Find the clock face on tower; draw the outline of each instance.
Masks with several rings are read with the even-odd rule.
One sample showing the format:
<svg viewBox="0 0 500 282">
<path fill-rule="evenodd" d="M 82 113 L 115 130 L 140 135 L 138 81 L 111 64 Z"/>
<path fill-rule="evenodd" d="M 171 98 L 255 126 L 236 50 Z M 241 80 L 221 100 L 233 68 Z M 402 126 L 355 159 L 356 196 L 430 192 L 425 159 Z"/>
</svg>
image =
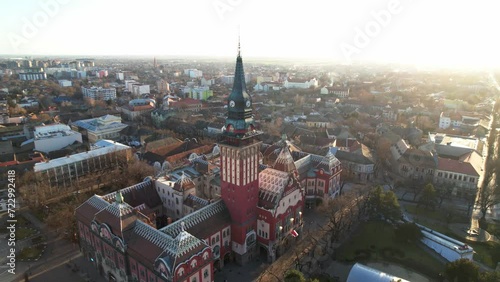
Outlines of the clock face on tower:
<svg viewBox="0 0 500 282">
<path fill-rule="evenodd" d="M 235 107 L 235 102 L 234 101 L 230 101 L 229 104 L 230 107 Z"/>
<path fill-rule="evenodd" d="M 246 107 L 250 107 L 251 106 L 251 102 L 252 101 L 248 100 L 246 102 Z"/>
</svg>

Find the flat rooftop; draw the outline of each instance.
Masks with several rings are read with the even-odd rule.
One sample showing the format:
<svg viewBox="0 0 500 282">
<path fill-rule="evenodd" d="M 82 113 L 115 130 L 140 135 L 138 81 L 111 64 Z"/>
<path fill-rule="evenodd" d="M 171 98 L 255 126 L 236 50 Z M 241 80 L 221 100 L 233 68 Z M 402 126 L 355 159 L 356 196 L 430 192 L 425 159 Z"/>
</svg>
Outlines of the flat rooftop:
<svg viewBox="0 0 500 282">
<path fill-rule="evenodd" d="M 469 148 L 474 150 L 478 150 L 479 139 L 474 137 L 470 137 L 455 135 L 450 135 L 438 133 L 429 133 L 429 140 L 437 144 L 453 146 L 454 147 Z"/>
<path fill-rule="evenodd" d="M 43 171 L 57 167 L 74 163 L 80 161 L 103 155 L 110 153 L 127 149 L 130 149 L 130 147 L 126 145 L 116 142 L 109 140 L 100 140 L 93 145 L 97 148 L 96 149 L 76 154 L 70 155 L 66 157 L 59 158 L 48 161 L 49 162 L 36 163 L 34 167 L 34 171 L 37 172 Z"/>
</svg>

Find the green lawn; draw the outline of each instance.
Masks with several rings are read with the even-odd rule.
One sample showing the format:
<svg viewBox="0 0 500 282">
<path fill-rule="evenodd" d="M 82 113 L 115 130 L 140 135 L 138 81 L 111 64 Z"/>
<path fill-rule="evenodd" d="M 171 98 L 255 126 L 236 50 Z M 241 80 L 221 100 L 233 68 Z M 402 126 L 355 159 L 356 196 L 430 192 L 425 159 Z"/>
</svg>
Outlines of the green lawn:
<svg viewBox="0 0 500 282">
<path fill-rule="evenodd" d="M 494 236 L 498 234 L 499 238 L 500 236 L 500 224 L 498 223 L 487 223 L 487 225 L 486 229 L 490 234 Z"/>
<path fill-rule="evenodd" d="M 407 212 L 411 213 L 415 217 L 419 218 L 421 217 L 442 222 L 445 224 L 449 222 L 450 223 L 469 223 L 470 219 L 464 214 L 454 213 L 451 215 L 439 209 L 434 210 L 430 210 L 422 207 L 418 207 L 415 205 L 406 205 L 405 207 Z"/>
<path fill-rule="evenodd" d="M 498 262 L 500 262 L 500 244 L 491 241 L 485 242 L 476 242 L 466 241 L 475 251 L 474 256 L 474 260 L 481 262 L 492 268 L 496 268 Z"/>
<path fill-rule="evenodd" d="M 43 245 L 37 245 L 39 246 L 29 247 L 25 248 L 20 251 L 17 257 L 19 260 L 38 259 L 38 258 L 43 252 L 45 248 L 45 246 Z"/>
<path fill-rule="evenodd" d="M 16 240 L 22 240 L 29 237 L 33 236 L 36 232 L 36 230 L 29 228 L 24 228 L 20 227 L 16 229 Z"/>
<path fill-rule="evenodd" d="M 394 226 L 378 221 L 369 222 L 362 226 L 360 231 L 352 237 L 350 241 L 343 246 L 339 251 L 339 259 L 352 262 L 361 260 L 372 261 L 391 261 L 415 270 L 431 277 L 435 277 L 439 273 L 444 270 L 444 265 L 438 260 L 416 244 L 405 243 L 401 243 L 395 240 L 394 231 Z"/>
</svg>

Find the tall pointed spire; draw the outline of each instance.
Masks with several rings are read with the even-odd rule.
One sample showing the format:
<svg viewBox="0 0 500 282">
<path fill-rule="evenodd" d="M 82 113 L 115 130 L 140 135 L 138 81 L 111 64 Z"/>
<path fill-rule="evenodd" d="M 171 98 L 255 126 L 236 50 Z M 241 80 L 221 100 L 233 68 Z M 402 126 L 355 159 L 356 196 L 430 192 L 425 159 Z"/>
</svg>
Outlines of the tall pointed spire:
<svg viewBox="0 0 500 282">
<path fill-rule="evenodd" d="M 254 121 L 253 119 L 251 98 L 246 89 L 245 75 L 241 53 L 240 39 L 238 35 L 238 52 L 235 69 L 233 87 L 227 101 L 228 113 L 228 117 L 226 120 L 226 131 L 234 135 L 239 135 L 244 134 L 253 128 Z"/>
</svg>

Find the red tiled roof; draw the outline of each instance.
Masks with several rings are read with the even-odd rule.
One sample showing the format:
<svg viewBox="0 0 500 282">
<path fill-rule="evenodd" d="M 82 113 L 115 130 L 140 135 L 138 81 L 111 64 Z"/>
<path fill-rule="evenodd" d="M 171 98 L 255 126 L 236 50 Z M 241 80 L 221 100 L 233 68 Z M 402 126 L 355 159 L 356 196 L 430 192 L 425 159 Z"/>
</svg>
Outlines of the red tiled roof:
<svg viewBox="0 0 500 282">
<path fill-rule="evenodd" d="M 154 106 L 150 105 L 143 105 L 141 106 L 137 106 L 131 107 L 129 108 L 133 111 L 143 111 L 150 110 L 154 109 Z"/>
<path fill-rule="evenodd" d="M 182 103 L 186 104 L 191 105 L 201 104 L 201 101 L 196 99 L 188 98 L 184 98 L 186 99 L 183 99 L 177 102 L 172 102 L 171 104 L 172 106 L 176 104 L 184 104 Z"/>
<path fill-rule="evenodd" d="M 440 170 L 458 173 L 464 174 L 468 175 L 479 176 L 479 174 L 471 163 L 457 160 L 442 158 L 438 158 L 438 169 Z"/>
</svg>

